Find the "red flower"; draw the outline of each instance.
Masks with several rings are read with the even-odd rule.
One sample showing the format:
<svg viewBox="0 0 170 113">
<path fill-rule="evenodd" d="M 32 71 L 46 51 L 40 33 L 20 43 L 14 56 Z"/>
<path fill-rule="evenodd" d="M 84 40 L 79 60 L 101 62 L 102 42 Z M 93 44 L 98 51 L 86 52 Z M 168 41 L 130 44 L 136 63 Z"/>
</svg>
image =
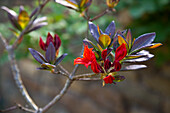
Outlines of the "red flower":
<svg viewBox="0 0 170 113">
<path fill-rule="evenodd" d="M 119 61 L 123 59 L 127 54 L 127 50 L 125 44 L 124 43 L 116 49 L 115 56 L 115 61 Z"/>
<path fill-rule="evenodd" d="M 95 59 L 96 61 L 95 53 L 91 50 L 94 48 L 88 48 L 87 44 L 84 49 L 83 58 L 81 58 L 79 57 L 74 60 L 74 65 L 77 64 L 84 64 L 88 69 L 89 64 L 90 66 Z"/>
<path fill-rule="evenodd" d="M 61 45 L 61 41 L 58 35 L 56 33 L 53 39 L 52 35 L 49 33 L 48 34 L 46 39 L 46 43 L 45 44 L 40 36 L 40 39 L 39 44 L 42 50 L 46 51 L 46 50 L 49 45 L 51 41 L 54 46 L 56 51 L 58 50 Z"/>
<path fill-rule="evenodd" d="M 112 76 L 111 75 L 107 76 L 103 79 L 107 85 L 109 83 L 110 84 L 114 82 L 112 81 L 116 79 Z"/>
</svg>

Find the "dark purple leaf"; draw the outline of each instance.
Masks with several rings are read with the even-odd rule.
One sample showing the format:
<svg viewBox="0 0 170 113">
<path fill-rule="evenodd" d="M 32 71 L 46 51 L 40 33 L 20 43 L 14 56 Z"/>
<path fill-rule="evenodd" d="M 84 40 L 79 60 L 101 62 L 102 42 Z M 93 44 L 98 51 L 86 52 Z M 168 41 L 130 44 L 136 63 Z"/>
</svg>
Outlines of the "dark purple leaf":
<svg viewBox="0 0 170 113">
<path fill-rule="evenodd" d="M 145 65 L 130 65 L 122 67 L 120 71 L 122 71 L 135 70 L 142 69 L 148 67 Z"/>
<path fill-rule="evenodd" d="M 131 52 L 134 52 L 140 49 L 141 47 L 146 46 L 153 42 L 155 38 L 155 35 L 157 34 L 153 33 L 148 33 L 140 36 L 135 40 L 133 46 L 132 44 Z"/>
<path fill-rule="evenodd" d="M 126 78 L 123 76 L 117 75 L 113 77 L 115 78 L 114 82 L 120 82 L 124 80 Z"/>
<path fill-rule="evenodd" d="M 32 23 L 35 24 L 41 23 L 47 20 L 47 17 L 41 17 L 39 18 L 38 18 Z"/>
<path fill-rule="evenodd" d="M 38 29 L 39 29 L 44 26 L 48 24 L 47 22 L 41 22 L 43 23 L 38 23 L 38 24 L 31 26 L 33 27 L 26 32 L 27 33 L 37 30 Z"/>
<path fill-rule="evenodd" d="M 143 50 L 139 52 L 134 55 L 139 55 L 142 57 L 137 58 L 124 60 L 123 62 L 132 62 L 130 63 L 134 62 L 132 63 L 139 62 L 143 62 L 148 60 L 154 57 L 154 55 L 149 53 L 148 51 Z"/>
<path fill-rule="evenodd" d="M 95 25 L 91 22 L 89 22 L 89 29 L 92 35 L 97 42 L 98 42 L 99 34 L 98 30 L 96 25 Z"/>
<path fill-rule="evenodd" d="M 73 9 L 78 10 L 78 7 L 75 6 L 69 3 L 65 0 L 56 0 L 54 1 L 66 7 Z M 74 0 L 70 0 L 74 3 L 78 3 Z"/>
<path fill-rule="evenodd" d="M 58 58 L 57 59 L 54 64 L 55 65 L 57 66 L 65 57 L 65 56 L 69 55 L 66 53 L 62 55 Z"/>
<path fill-rule="evenodd" d="M 105 33 L 111 37 L 109 38 L 112 38 L 115 32 L 115 22 L 113 20 L 106 29 L 105 32 Z"/>
<path fill-rule="evenodd" d="M 19 13 L 22 13 L 20 12 L 24 11 L 24 7 L 21 5 L 19 9 Z"/>
<path fill-rule="evenodd" d="M 15 12 L 12 10 L 4 6 L 1 7 L 1 8 L 8 13 L 8 17 L 11 22 L 13 26 L 19 30 L 21 30 L 20 24 L 19 26 L 17 19 L 17 15 L 16 12 Z"/>
<path fill-rule="evenodd" d="M 29 48 L 29 50 L 32 55 L 35 59 L 36 60 L 40 63 L 42 64 L 47 62 L 43 55 L 37 51 L 31 48 Z"/>
<path fill-rule="evenodd" d="M 39 8 L 37 8 L 33 10 L 30 16 L 31 19 L 37 12 Z"/>
<path fill-rule="evenodd" d="M 92 42 L 90 40 L 86 39 L 84 39 L 83 42 L 86 46 L 87 44 L 89 48 L 93 48 L 93 45 L 91 44 Z"/>
<path fill-rule="evenodd" d="M 51 41 L 47 48 L 46 52 L 45 57 L 48 62 L 48 63 L 52 63 L 54 60 L 56 56 L 55 55 L 56 53 L 55 48 L 52 42 Z"/>
<path fill-rule="evenodd" d="M 118 36 L 117 32 L 114 38 L 113 39 L 113 43 L 112 41 L 113 45 L 113 50 L 116 51 L 116 50 L 119 46 L 118 40 Z"/>
</svg>

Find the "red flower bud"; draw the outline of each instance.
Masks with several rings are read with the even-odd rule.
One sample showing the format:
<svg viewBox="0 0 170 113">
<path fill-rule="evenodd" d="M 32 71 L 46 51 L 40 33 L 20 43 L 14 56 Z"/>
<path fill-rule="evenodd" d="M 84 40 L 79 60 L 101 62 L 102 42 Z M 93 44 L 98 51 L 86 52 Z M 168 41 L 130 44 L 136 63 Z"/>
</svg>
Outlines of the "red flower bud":
<svg viewBox="0 0 170 113">
<path fill-rule="evenodd" d="M 42 50 L 46 51 L 46 45 L 43 41 L 41 37 L 40 36 L 39 46 L 40 46 Z"/>
<path fill-rule="evenodd" d="M 52 35 L 49 33 L 48 34 L 46 40 L 46 46 L 47 48 L 51 41 L 53 44 L 54 44 Z"/>
<path fill-rule="evenodd" d="M 54 45 L 56 49 L 57 51 L 58 49 L 61 45 L 61 41 L 58 35 L 56 34 L 55 33 L 54 40 Z"/>
<path fill-rule="evenodd" d="M 112 76 L 111 75 L 107 76 L 103 79 L 107 85 L 109 83 L 110 84 L 114 82 L 112 81 L 116 79 Z"/>
<path fill-rule="evenodd" d="M 53 39 L 52 35 L 49 33 L 48 34 L 46 39 L 46 43 L 45 44 L 40 36 L 40 39 L 39 44 L 42 50 L 46 51 L 46 50 L 49 45 L 51 41 L 54 46 L 56 51 L 56 55 L 58 55 L 58 50 L 61 45 L 61 41 L 58 35 L 56 33 Z"/>
</svg>

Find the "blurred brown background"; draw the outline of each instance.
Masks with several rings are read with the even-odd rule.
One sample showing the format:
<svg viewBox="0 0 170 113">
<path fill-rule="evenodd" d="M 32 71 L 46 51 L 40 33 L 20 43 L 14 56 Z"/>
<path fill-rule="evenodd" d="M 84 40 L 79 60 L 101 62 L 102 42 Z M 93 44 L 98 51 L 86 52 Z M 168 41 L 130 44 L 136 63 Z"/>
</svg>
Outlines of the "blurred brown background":
<svg viewBox="0 0 170 113">
<path fill-rule="evenodd" d="M 170 10 L 166 7 L 169 6 L 169 2 L 164 5 L 159 9 L 152 12 L 147 12 L 147 10 L 139 16 L 138 14 L 134 16 L 134 12 L 130 13 L 132 11 L 126 9 L 134 9 L 135 0 L 130 0 L 125 5 L 125 0 L 120 1 L 124 6 L 118 6 L 118 11 L 115 15 L 110 14 L 103 19 L 99 19 L 96 23 L 102 24 L 102 25 L 110 23 L 114 18 L 117 23 L 117 29 L 124 29 L 128 27 L 133 28 L 132 32 L 138 36 L 145 32 L 144 22 L 146 26 L 148 25 L 148 32 L 156 31 L 157 35 L 157 41 L 162 43 L 164 45 L 150 52 L 155 54 L 156 57 L 144 63 L 148 65 L 148 68 L 142 70 L 125 72 L 119 73 L 127 78 L 123 81 L 115 85 L 107 85 L 102 88 L 102 81 L 92 81 L 88 82 L 86 81 L 74 82 L 68 91 L 61 100 L 52 107 L 47 113 L 170 113 L 170 51 L 169 47 L 170 41 L 168 37 L 170 36 L 167 28 L 169 28 L 169 21 Z M 42 107 L 46 104 L 58 93 L 65 83 L 65 78 L 61 76 L 53 75 L 45 71 L 35 70 L 39 66 L 32 59 L 32 58 L 28 52 L 26 56 L 18 57 L 18 64 L 21 70 L 22 78 L 25 85 L 29 93 L 38 106 Z M 79 53 L 80 49 L 76 49 L 81 47 L 81 43 L 76 46 L 74 45 L 80 43 L 75 41 L 84 35 L 85 29 L 81 31 L 76 31 L 77 28 L 75 22 L 71 22 L 71 19 L 76 19 L 81 17 L 74 18 L 75 14 L 66 15 L 68 10 L 60 6 L 53 4 L 47 6 L 46 10 L 43 11 L 43 15 L 48 17 L 49 26 L 44 28 L 44 31 L 38 31 L 31 34 L 31 36 L 37 37 L 42 36 L 38 33 L 46 33 L 47 28 L 50 32 L 59 33 L 61 37 L 67 37 L 68 40 L 62 38 L 63 44 L 66 44 L 69 49 L 71 54 L 76 54 L 67 59 L 62 65 L 71 72 L 73 68 L 73 60 Z M 8 62 L 6 62 L 3 53 L 5 53 L 1 41 L 0 44 L 0 58 L 5 60 L 0 66 L 0 109 L 5 109 L 18 103 L 23 105 L 27 105 L 19 92 L 12 77 L 12 73 Z M 0 0 L 0 6 L 6 5 L 17 10 L 19 9 L 13 6 L 25 5 L 29 5 L 30 9 L 35 6 L 35 1 L 30 2 L 30 0 Z M 7 15 L 0 9 L 1 18 L 0 19 L 0 29 L 2 29 L 4 22 L 7 22 Z M 85 73 L 90 72 L 84 66 L 80 66 L 78 73 Z M 156 23 L 158 19 L 161 25 L 154 26 L 149 29 L 150 24 L 154 21 Z M 162 30 L 162 24 L 166 30 L 167 35 L 160 35 L 162 31 L 157 31 L 158 29 Z M 30 41 L 29 45 L 36 49 L 36 42 L 38 46 L 38 41 L 32 42 Z M 104 0 L 98 3 L 101 7 L 95 10 L 101 11 L 103 6 Z M 9 113 L 24 113 L 22 110 L 16 110 Z M 62 25 L 63 27 L 66 23 L 66 28 L 59 28 L 56 26 Z M 58 7 L 58 12 L 53 12 L 55 11 Z M 64 13 L 60 12 L 60 7 Z M 160 40 L 158 36 L 163 36 Z M 81 23 L 83 20 L 77 20 Z M 6 36 L 5 32 L 1 33 Z M 51 10 L 51 14 L 47 14 L 50 12 Z M 69 37 L 75 37 L 73 39 Z M 95 4 L 93 7 L 96 8 Z M 52 7 L 57 7 L 56 9 Z M 27 47 L 23 46 L 27 49 Z"/>
</svg>

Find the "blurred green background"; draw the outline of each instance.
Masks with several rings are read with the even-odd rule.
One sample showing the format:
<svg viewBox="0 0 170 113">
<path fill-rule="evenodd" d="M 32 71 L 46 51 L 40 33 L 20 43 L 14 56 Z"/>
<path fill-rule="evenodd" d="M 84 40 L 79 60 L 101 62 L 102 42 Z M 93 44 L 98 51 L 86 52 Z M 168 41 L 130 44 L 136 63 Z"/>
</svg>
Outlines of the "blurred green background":
<svg viewBox="0 0 170 113">
<path fill-rule="evenodd" d="M 113 19 L 116 24 L 116 31 L 127 29 L 131 29 L 133 38 L 136 38 L 140 35 L 151 32 L 156 32 L 156 37 L 155 42 L 160 42 L 164 45 L 150 52 L 155 54 L 155 58 L 148 62 L 149 68 L 144 71 L 138 71 L 134 74 L 135 73 L 130 73 L 131 76 L 125 80 L 125 83 L 119 84 L 113 88 L 113 92 L 110 92 L 106 89 L 101 88 L 100 83 L 95 84 L 96 87 L 92 87 L 93 91 L 97 87 L 100 91 L 103 90 L 109 93 L 114 95 L 116 93 L 113 104 L 119 104 L 114 108 L 104 105 L 102 110 L 99 112 L 104 113 L 166 113 L 170 112 L 168 107 L 170 103 L 169 99 L 170 91 L 169 87 L 170 83 L 170 26 L 170 0 L 120 0 L 115 13 L 109 13 L 94 22 L 94 23 L 99 25 L 101 29 L 105 30 L 105 29 Z M 66 53 L 70 54 L 64 59 L 63 65 L 67 66 L 73 63 L 73 59 L 77 57 L 80 53 L 82 44 L 82 40 L 87 36 L 87 21 L 81 17 L 79 13 L 64 7 L 51 1 L 45 8 L 40 16 L 47 16 L 48 25 L 44 27 L 25 36 L 23 42 L 15 52 L 18 60 L 24 60 L 24 64 L 26 58 L 33 59 L 29 52 L 28 53 L 28 48 L 35 48 L 39 51 L 43 53 L 40 48 L 38 44 L 40 35 L 45 41 L 45 39 L 48 32 L 52 34 L 57 33 L 60 37 L 62 41 L 61 53 Z M 88 84 L 86 83 L 79 83 L 75 85 L 80 85 L 80 87 L 73 85 L 73 90 L 58 104 L 59 108 L 57 107 L 59 110 L 55 113 L 62 111 L 62 113 L 85 113 L 89 112 L 94 113 L 98 112 L 97 109 L 103 105 L 100 103 L 107 104 L 104 102 L 110 102 L 109 97 L 112 98 L 110 95 L 104 94 L 98 94 L 102 96 L 96 101 L 88 102 L 92 105 L 95 110 L 88 108 L 85 103 L 81 103 L 84 108 L 81 109 L 87 109 L 83 112 L 75 109 L 80 109 L 75 107 L 71 108 L 67 102 L 69 103 L 69 95 L 78 95 L 78 99 L 82 101 L 84 102 L 81 95 L 86 95 L 88 99 L 95 98 L 91 92 L 80 91 L 80 89 L 88 90 L 89 86 L 91 87 L 93 83 Z M 24 5 L 25 9 L 30 13 L 38 4 L 38 2 L 34 0 L 0 0 L 0 6 L 4 5 L 18 12 L 19 8 L 19 5 Z M 14 37 L 8 28 L 13 26 L 7 20 L 7 15 L 4 11 L 0 10 L 0 31 L 4 37 L 9 39 L 11 44 L 15 39 Z M 89 9 L 90 16 L 93 17 L 106 9 L 105 0 L 93 0 L 92 4 Z M 5 99 L 7 99 L 2 92 L 9 92 L 4 89 L 4 80 L 8 81 L 8 79 L 5 79 L 1 75 L 7 74 L 5 72 L 1 71 L 0 98 L 0 108 L 5 108 L 10 103 L 14 101 Z M 3 70 L 4 70 L 5 66 L 9 68 L 7 64 L 8 59 L 1 42 L 0 43 L 0 70 Z M 153 99 L 153 100 L 148 100 L 150 103 L 146 105 L 145 104 L 144 100 L 149 98 Z M 108 96 L 108 101 L 104 99 L 102 102 L 103 95 Z M 136 90 L 142 88 L 141 96 Z M 92 39 L 91 33 L 88 33 L 88 38 Z M 49 97 L 44 95 L 49 93 L 44 93 L 42 98 L 47 98 Z M 119 97 L 122 103 L 120 103 L 115 99 Z M 128 89 L 134 93 L 132 94 L 125 91 Z M 27 85 L 32 84 L 25 80 Z M 133 100 L 133 95 L 133 94 L 137 96 L 134 96 L 137 99 Z M 58 83 L 52 84 L 53 88 Z M 43 76 L 40 81 L 40 85 L 43 80 Z M 112 86 L 108 88 L 108 90 L 112 89 Z M 71 67 L 66 67 L 70 70 L 71 70 Z M 117 110 L 121 108 L 126 110 L 119 110 Z M 36 82 L 40 79 L 37 77 Z M 128 88 L 128 86 L 134 87 L 132 88 Z M 52 96 L 55 94 L 50 93 Z M 38 97 L 34 97 L 38 100 Z M 147 96 L 148 98 L 143 98 Z M 77 99 L 77 104 L 79 102 Z M 83 86 L 82 84 L 87 85 Z M 155 99 L 159 99 L 157 101 Z M 147 105 L 150 107 L 149 109 Z"/>
<path fill-rule="evenodd" d="M 113 19 L 116 23 L 116 30 L 129 29 L 129 27 L 132 31 L 133 38 L 137 38 L 141 34 L 152 32 L 156 32 L 157 36 L 156 37 L 155 42 L 160 42 L 164 44 L 163 49 L 164 47 L 164 51 L 159 51 L 156 56 L 157 62 L 156 62 L 159 66 L 166 62 L 170 60 L 169 43 L 169 35 L 170 29 L 168 29 L 170 25 L 169 18 L 170 9 L 169 4 L 169 0 L 140 0 L 121 0 L 116 8 L 117 12 L 115 13 L 110 13 L 95 21 L 94 23 L 99 25 L 101 29 L 105 29 Z M 48 25 L 39 30 L 38 30 L 27 35 L 19 49 L 15 52 L 22 52 L 22 54 L 17 54 L 17 58 L 20 58 L 28 56 L 28 52 L 27 48 L 30 47 L 37 48 L 38 46 L 39 37 L 42 36 L 44 41 L 48 32 L 53 34 L 58 33 L 62 40 L 62 51 L 71 54 L 66 59 L 66 61 L 71 58 L 75 58 L 73 53 L 77 53 L 74 50 L 82 45 L 82 39 L 86 37 L 87 23 L 84 18 L 80 17 L 79 13 L 76 12 L 53 2 L 50 2 L 46 7 L 41 15 L 42 16 L 48 16 Z M 6 5 L 13 9 L 17 12 L 19 11 L 19 5 L 24 3 L 25 8 L 30 14 L 33 9 L 38 5 L 37 1 L 27 2 L 21 1 L 23 2 L 16 2 L 8 3 L 8 0 L 0 0 L 1 5 Z M 0 31 L 4 37 L 13 38 L 11 42 L 14 41 L 11 31 L 7 28 L 12 27 L 7 19 L 6 13 L 1 10 L 1 15 Z M 90 16 L 93 17 L 106 9 L 105 0 L 101 0 L 100 2 L 93 2 L 89 10 L 90 12 Z M 8 59 L 5 54 L 1 56 L 1 64 Z M 91 38 L 91 34 L 87 37 Z M 11 4 L 15 4 L 14 6 Z"/>
</svg>

